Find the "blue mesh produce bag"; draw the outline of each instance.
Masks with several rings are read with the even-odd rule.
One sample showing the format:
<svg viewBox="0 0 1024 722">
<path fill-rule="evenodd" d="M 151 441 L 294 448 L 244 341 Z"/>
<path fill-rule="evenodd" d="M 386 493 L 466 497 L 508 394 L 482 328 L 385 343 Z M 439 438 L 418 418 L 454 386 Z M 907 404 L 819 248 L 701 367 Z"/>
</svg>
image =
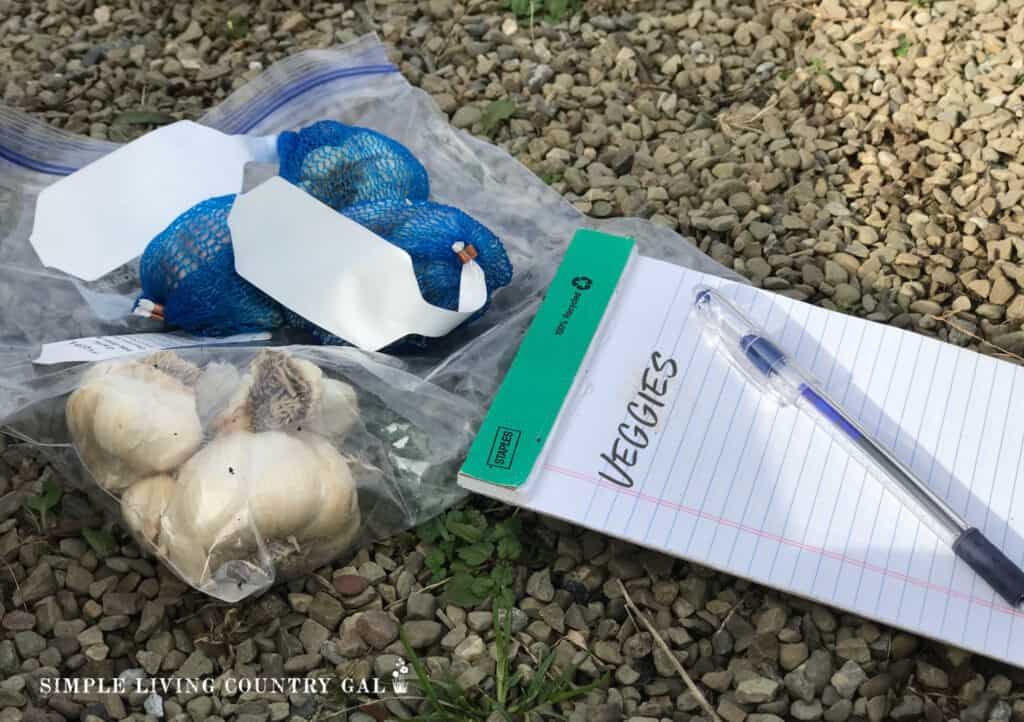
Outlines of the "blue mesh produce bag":
<svg viewBox="0 0 1024 722">
<path fill-rule="evenodd" d="M 361 203 L 342 209 L 342 213 L 410 254 L 421 293 L 430 304 L 457 311 L 463 262 L 452 248 L 457 241 L 473 246 L 477 252 L 476 261 L 484 271 L 488 298 L 498 289 L 508 284 L 512 277 L 512 267 L 501 241 L 488 228 L 457 208 L 429 201 L 413 202 L 384 200 Z"/>
<path fill-rule="evenodd" d="M 137 304 L 137 313 L 165 320 L 169 325 L 200 335 L 216 336 L 275 329 L 287 325 L 311 332 L 323 343 L 344 343 L 344 339 L 332 335 L 292 313 L 237 274 L 227 221 L 235 195 L 205 200 L 183 214 L 149 243 L 139 266 L 143 292 Z M 512 266 L 501 242 L 490 230 L 457 208 L 427 201 L 381 200 L 355 204 L 343 209 L 343 214 L 410 253 L 421 293 L 429 303 L 453 310 L 458 308 L 462 262 L 452 247 L 458 242 L 472 247 L 485 276 L 488 302 L 495 290 L 511 282 Z M 487 309 L 486 305 L 469 320 L 479 317 Z M 412 345 L 423 346 L 422 339 Z"/>
<path fill-rule="evenodd" d="M 421 294 L 430 304 L 457 311 L 463 262 L 453 248 L 456 243 L 472 246 L 476 254 L 475 260 L 484 272 L 488 303 L 467 320 L 473 321 L 485 312 L 495 291 L 512 280 L 512 265 L 500 240 L 488 228 L 457 208 L 429 201 L 381 200 L 355 204 L 342 209 L 343 214 L 409 253 Z M 324 343 L 340 343 L 344 341 L 289 312 L 290 324 L 308 329 Z M 409 339 L 413 346 L 424 346 L 423 338 Z M 391 350 L 400 350 L 405 346 L 400 345 Z"/>
<path fill-rule="evenodd" d="M 484 226 L 457 208 L 427 201 L 429 183 L 425 169 L 403 145 L 375 131 L 332 121 L 321 121 L 295 132 L 283 132 L 277 140 L 281 177 L 410 253 L 420 290 L 427 302 L 457 311 L 463 262 L 453 247 L 457 242 L 471 247 L 485 275 L 488 303 L 494 291 L 510 282 L 513 269 L 500 240 Z M 234 195 L 203 201 L 180 216 L 148 245 L 141 261 L 142 294 L 136 304 L 136 313 L 164 320 L 169 324 L 199 335 L 223 335 L 275 329 L 285 324 L 311 332 L 323 343 L 345 343 L 282 306 L 236 274 L 228 220 Z"/>
<path fill-rule="evenodd" d="M 235 199 L 235 194 L 201 201 L 177 218 L 148 244 L 140 263 L 142 294 L 136 305 L 136 314 L 164 319 L 170 326 L 179 327 L 197 335 L 217 336 L 276 329 L 284 324 L 284 308 L 235 272 L 233 251 L 227 219 Z"/>
<path fill-rule="evenodd" d="M 338 210 L 355 203 L 385 199 L 426 200 L 429 194 L 429 183 L 426 170 L 405 146 L 373 130 L 347 125 L 334 121 L 321 121 L 295 132 L 284 132 L 278 137 L 277 148 L 280 161 L 280 176 L 305 190 L 322 202 Z"/>
</svg>

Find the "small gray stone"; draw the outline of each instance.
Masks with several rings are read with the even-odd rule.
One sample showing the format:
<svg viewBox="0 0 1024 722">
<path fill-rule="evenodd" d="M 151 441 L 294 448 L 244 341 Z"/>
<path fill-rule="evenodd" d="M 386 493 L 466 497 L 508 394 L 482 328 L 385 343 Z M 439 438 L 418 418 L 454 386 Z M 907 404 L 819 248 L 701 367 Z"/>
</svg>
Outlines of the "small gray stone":
<svg viewBox="0 0 1024 722">
<path fill-rule="evenodd" d="M 620 653 L 619 646 L 615 642 L 608 640 L 600 640 L 594 645 L 593 650 L 596 657 L 601 660 L 610 664 L 619 665 L 623 663 L 623 659 Z"/>
<path fill-rule="evenodd" d="M 554 589 L 548 567 L 532 574 L 527 580 L 526 591 L 528 595 L 542 602 L 551 602 L 554 597 Z"/>
<path fill-rule="evenodd" d="M 85 649 L 83 653 L 86 658 L 95 662 L 100 662 L 108 658 L 110 650 L 109 646 L 104 644 L 99 644 L 97 645 L 93 645 Z"/>
<path fill-rule="evenodd" d="M 36 656 L 46 648 L 46 641 L 42 636 L 35 632 L 30 630 L 16 632 L 13 639 L 18 652 L 22 658 L 28 658 Z"/>
<path fill-rule="evenodd" d="M 196 720 L 201 721 L 206 719 L 211 713 L 213 709 L 213 700 L 207 696 L 201 696 L 193 698 L 186 703 L 186 709 Z"/>
<path fill-rule="evenodd" d="M 19 604 L 30 604 L 55 593 L 57 589 L 57 581 L 49 564 L 41 562 L 31 571 L 26 579 L 22 581 L 16 595 Z"/>
<path fill-rule="evenodd" d="M 725 214 L 710 219 L 708 223 L 708 229 L 715 232 L 728 232 L 733 230 L 736 226 L 739 220 L 738 216 L 734 214 Z"/>
<path fill-rule="evenodd" d="M 34 607 L 35 627 L 38 632 L 45 636 L 49 636 L 57 624 L 64 620 L 63 612 L 55 597 L 51 596 L 39 601 Z"/>
<path fill-rule="evenodd" d="M 213 672 L 213 665 L 211 661 L 203 652 L 197 650 L 192 652 L 178 669 L 176 673 L 177 677 L 185 679 L 198 679 Z"/>
<path fill-rule="evenodd" d="M 541 620 L 557 633 L 562 634 L 565 630 L 565 614 L 561 606 L 556 601 L 546 605 L 540 609 L 540 614 Z"/>
<path fill-rule="evenodd" d="M 18 667 L 19 661 L 14 642 L 11 640 L 0 640 L 0 672 L 13 673 Z"/>
<path fill-rule="evenodd" d="M 778 606 L 772 606 L 757 616 L 756 632 L 759 634 L 777 634 L 784 628 L 788 618 L 788 614 L 786 610 Z"/>
<path fill-rule="evenodd" d="M 481 109 L 472 105 L 465 105 L 457 109 L 451 120 L 452 124 L 457 128 L 464 129 L 470 128 L 480 122 L 483 114 Z"/>
<path fill-rule="evenodd" d="M 634 659 L 639 659 L 648 656 L 653 651 L 653 638 L 651 634 L 645 631 L 636 633 L 625 640 L 622 645 L 622 652 L 627 658 Z"/>
<path fill-rule="evenodd" d="M 160 718 L 164 717 L 164 702 L 162 697 L 154 693 L 150 693 L 144 701 L 143 706 L 146 713 L 155 717 Z"/>
<path fill-rule="evenodd" d="M 136 658 L 138 662 L 149 675 L 154 676 L 159 670 L 164 656 L 158 653 L 146 650 L 141 650 L 136 653 Z"/>
<path fill-rule="evenodd" d="M 359 567 L 359 576 L 363 577 L 371 586 L 382 582 L 387 578 L 387 574 L 380 565 L 373 561 L 367 561 Z"/>
<path fill-rule="evenodd" d="M 382 649 L 397 639 L 399 635 L 399 629 L 398 624 L 390 614 L 382 610 L 370 610 L 360 615 L 356 623 L 356 630 L 365 642 L 375 649 Z"/>
<path fill-rule="evenodd" d="M 442 648 L 448 651 L 452 651 L 465 639 L 468 634 L 468 630 L 466 624 L 459 624 L 443 636 L 440 642 Z"/>
<path fill-rule="evenodd" d="M 775 158 L 776 164 L 784 168 L 791 169 L 799 169 L 802 163 L 800 155 L 796 149 L 791 148 L 787 148 L 782 150 L 778 151 Z"/>
<path fill-rule="evenodd" d="M 867 676 L 860 666 L 851 660 L 846 662 L 831 678 L 831 683 L 841 697 L 852 699 L 860 686 L 867 678 Z"/>
<path fill-rule="evenodd" d="M 406 618 L 410 620 L 433 620 L 437 607 L 437 600 L 433 595 L 423 592 L 414 592 L 409 597 L 406 603 Z"/>
<path fill-rule="evenodd" d="M 415 620 L 404 623 L 402 629 L 409 643 L 413 648 L 418 650 L 427 648 L 436 643 L 441 639 L 444 633 L 444 627 L 439 623 L 435 621 L 423 620 Z"/>
<path fill-rule="evenodd" d="M 20 610 L 13 610 L 3 615 L 0 626 L 9 631 L 15 632 L 31 630 L 36 626 L 36 618 L 34 614 Z"/>
<path fill-rule="evenodd" d="M 946 689 L 949 684 L 948 675 L 941 669 L 925 662 L 918 660 L 916 668 L 916 676 L 919 681 L 927 687 L 934 689 Z"/>
<path fill-rule="evenodd" d="M 493 613 L 485 611 L 471 611 L 467 616 L 467 625 L 473 632 L 482 633 L 488 631 L 493 625 Z"/>
<path fill-rule="evenodd" d="M 129 594 L 125 593 L 107 592 L 103 597 L 103 606 L 104 614 L 110 616 L 117 616 L 121 615 L 132 616 L 136 614 L 139 608 L 139 595 L 132 593 Z"/>
<path fill-rule="evenodd" d="M 866 709 L 870 722 L 881 722 L 885 719 L 888 707 L 887 699 L 883 696 L 878 696 L 868 700 Z"/>
<path fill-rule="evenodd" d="M 824 718 L 826 722 L 846 722 L 851 716 L 853 709 L 853 703 L 847 699 L 841 699 L 829 707 L 824 713 Z"/>
<path fill-rule="evenodd" d="M 1005 700 L 1000 699 L 995 702 L 989 712 L 989 722 L 1009 722 L 1014 713 L 1014 708 Z M 893 715 L 895 719 L 895 710 L 893 710 Z"/>
<path fill-rule="evenodd" d="M 871 653 L 865 640 L 859 637 L 850 637 L 841 641 L 836 644 L 835 652 L 838 657 L 855 662 L 859 664 L 864 664 L 871 661 Z"/>
<path fill-rule="evenodd" d="M 797 643 L 780 645 L 779 652 L 780 665 L 782 669 L 788 672 L 793 670 L 808 659 L 809 653 L 807 645 L 802 642 Z"/>
<path fill-rule="evenodd" d="M 143 607 L 138 627 L 135 633 L 134 638 L 137 643 L 146 641 L 164 620 L 165 612 L 164 604 L 160 601 L 147 601 Z"/>
<path fill-rule="evenodd" d="M 77 642 L 84 648 L 97 644 L 103 644 L 103 631 L 97 624 L 84 630 L 77 635 Z"/>
<path fill-rule="evenodd" d="M 335 630 L 345 614 L 345 609 L 339 600 L 324 592 L 318 592 L 308 606 L 308 616 L 331 631 Z"/>
<path fill-rule="evenodd" d="M 758 704 L 770 701 L 775 698 L 780 685 L 777 681 L 762 677 L 752 677 L 741 682 L 737 685 L 736 694 L 736 700 L 742 704 Z"/>
<path fill-rule="evenodd" d="M 869 698 L 885 694 L 892 687 L 893 681 L 892 677 L 888 672 L 884 672 L 869 679 L 862 684 L 858 691 L 859 695 Z"/>
<path fill-rule="evenodd" d="M 790 706 L 790 714 L 794 719 L 803 721 L 816 720 L 821 718 L 823 714 L 823 709 L 820 701 L 816 700 L 809 702 L 802 700 L 795 700 Z"/>
<path fill-rule="evenodd" d="M 292 657 L 287 660 L 284 665 L 284 670 L 289 673 L 306 673 L 311 671 L 321 664 L 322 658 L 317 654 L 301 654 Z"/>
<path fill-rule="evenodd" d="M 907 694 L 890 710 L 889 714 L 890 718 L 895 720 L 910 719 L 914 719 L 920 717 L 924 709 L 924 704 L 921 698 L 912 694 Z"/>
<path fill-rule="evenodd" d="M 454 656 L 471 664 L 475 663 L 485 655 L 487 651 L 487 647 L 482 638 L 476 635 L 470 635 L 454 649 Z"/>
<path fill-rule="evenodd" d="M 319 653 L 321 646 L 330 636 L 330 632 L 322 625 L 312 619 L 307 619 L 302 625 L 298 635 L 299 639 L 307 653 L 312 654 Z"/>
</svg>

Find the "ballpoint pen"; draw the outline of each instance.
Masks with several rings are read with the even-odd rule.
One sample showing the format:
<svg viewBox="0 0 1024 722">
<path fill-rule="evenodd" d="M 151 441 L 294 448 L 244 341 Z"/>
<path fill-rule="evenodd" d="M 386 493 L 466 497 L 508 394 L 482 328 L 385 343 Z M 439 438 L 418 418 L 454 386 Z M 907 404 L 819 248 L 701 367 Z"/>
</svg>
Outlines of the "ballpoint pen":
<svg viewBox="0 0 1024 722">
<path fill-rule="evenodd" d="M 1024 602 L 1024 572 L 977 529 L 971 526 L 894 455 L 870 435 L 834 401 L 812 377 L 801 369 L 781 347 L 745 317 L 743 313 L 714 289 L 704 287 L 697 290 L 694 309 L 708 337 L 756 387 L 773 396 L 782 404 L 792 404 L 812 415 L 829 421 L 846 447 L 873 464 L 881 472 L 879 477 L 896 496 L 961 559 L 1014 607 Z"/>
</svg>

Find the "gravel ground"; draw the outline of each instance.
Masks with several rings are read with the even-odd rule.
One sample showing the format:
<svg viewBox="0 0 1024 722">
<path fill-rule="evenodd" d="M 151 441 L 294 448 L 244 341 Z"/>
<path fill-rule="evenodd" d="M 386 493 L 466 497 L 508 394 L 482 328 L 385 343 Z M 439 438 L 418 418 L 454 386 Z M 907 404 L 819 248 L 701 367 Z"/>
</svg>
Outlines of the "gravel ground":
<svg viewBox="0 0 1024 722">
<path fill-rule="evenodd" d="M 491 1 L 186 3 L 0 0 L 0 91 L 4 100 L 64 128 L 121 141 L 144 129 L 118 121 L 123 112 L 144 109 L 192 118 L 276 60 L 300 49 L 329 46 L 377 30 L 407 77 L 430 93 L 456 126 L 483 133 L 488 103 L 508 96 L 517 110 L 493 135 L 497 141 L 589 214 L 648 216 L 697 240 L 703 250 L 765 288 L 1001 355 L 1024 354 L 1024 166 L 1021 159 L 1024 65 L 1024 0 L 933 1 L 709 2 L 593 0 L 579 16 L 533 27 Z M 169 719 L 254 721 L 328 718 L 319 695 L 182 695 L 154 698 L 38 694 L 36 680 L 47 673 L 216 675 L 389 673 L 401 624 L 437 669 L 449 668 L 467 682 L 490 683 L 488 615 L 444 604 L 423 566 L 423 551 L 410 534 L 361 553 L 344 568 L 328 569 L 231 610 L 190 593 L 129 543 L 102 560 L 77 535 L 91 512 L 73 493 L 64 498 L 63 519 L 43 535 L 20 506 L 40 485 L 41 465 L 24 447 L 10 446 L 0 456 L 0 557 L 4 562 L 0 656 L 0 722 L 62 717 L 93 722 L 160 713 Z M 555 551 L 549 568 L 518 568 L 516 583 L 521 663 L 541 644 L 553 647 L 562 664 L 591 650 L 580 678 L 611 672 L 612 686 L 562 710 L 571 722 L 698 720 L 702 710 L 649 637 L 626 613 L 617 582 L 623 579 L 722 718 L 730 722 L 826 719 L 1024 720 L 1023 673 L 694 566 L 619 546 L 599 536 L 533 519 L 530 530 Z"/>
</svg>

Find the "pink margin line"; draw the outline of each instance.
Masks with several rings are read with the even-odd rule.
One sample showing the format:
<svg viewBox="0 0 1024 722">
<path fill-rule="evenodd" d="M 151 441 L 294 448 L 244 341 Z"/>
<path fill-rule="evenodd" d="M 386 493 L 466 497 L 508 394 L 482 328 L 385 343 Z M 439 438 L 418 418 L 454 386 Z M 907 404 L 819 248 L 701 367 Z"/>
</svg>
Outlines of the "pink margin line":
<svg viewBox="0 0 1024 722">
<path fill-rule="evenodd" d="M 702 519 L 708 520 L 719 525 L 750 533 L 756 536 L 858 567 L 926 589 L 957 598 L 1016 617 L 1024 617 L 1024 611 L 936 584 L 861 560 L 816 546 L 777 535 L 762 529 L 752 527 L 675 502 L 648 494 L 636 489 L 623 487 L 584 473 L 551 464 L 545 463 L 543 468 L 569 477 L 589 482 L 599 487 L 612 490 Z"/>
</svg>

